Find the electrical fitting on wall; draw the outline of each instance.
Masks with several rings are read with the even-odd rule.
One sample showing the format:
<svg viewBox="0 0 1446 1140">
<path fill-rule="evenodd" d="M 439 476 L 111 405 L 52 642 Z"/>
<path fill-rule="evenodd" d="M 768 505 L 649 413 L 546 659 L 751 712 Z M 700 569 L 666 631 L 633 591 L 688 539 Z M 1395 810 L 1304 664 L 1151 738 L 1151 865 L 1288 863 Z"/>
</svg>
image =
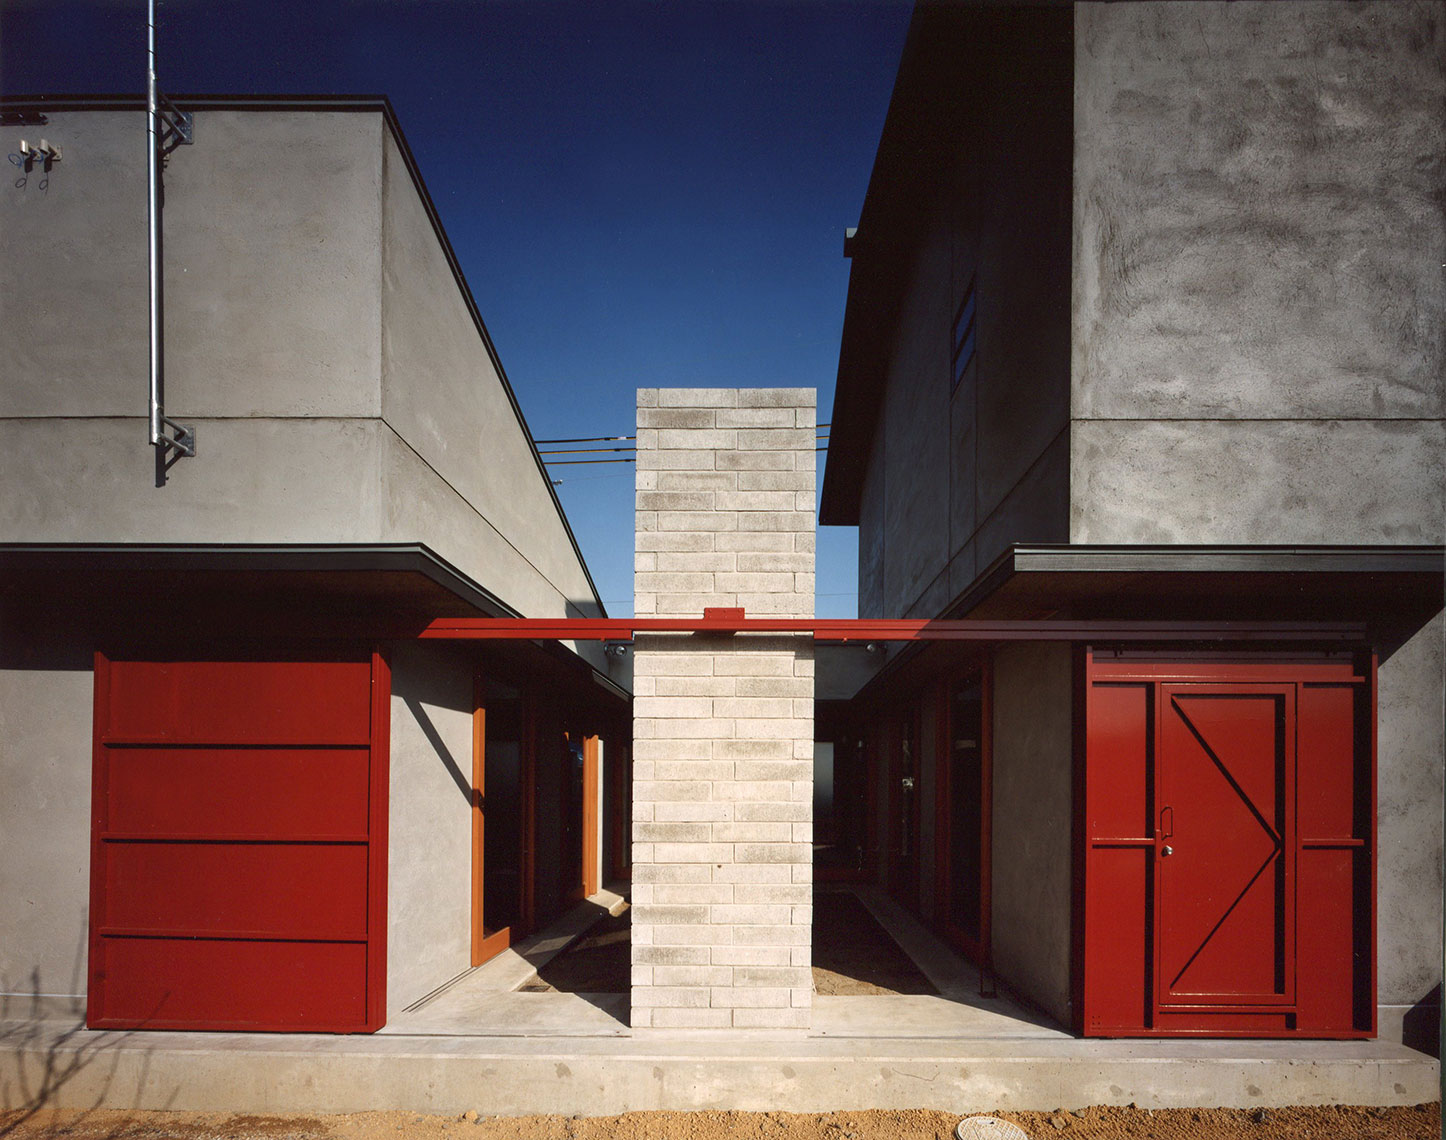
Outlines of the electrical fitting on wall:
<svg viewBox="0 0 1446 1140">
<path fill-rule="evenodd" d="M 53 163 L 62 160 L 61 149 L 42 137 L 38 143 L 33 144 L 23 139 L 19 142 L 19 150 L 24 170 L 29 173 L 38 161 L 47 174 L 52 168 Z"/>
<path fill-rule="evenodd" d="M 61 148 L 43 137 L 36 143 L 21 138 L 17 150 L 8 154 L 8 161 L 20 171 L 14 182 L 15 189 L 25 189 L 38 163 L 42 174 L 36 188 L 42 192 L 48 190 L 49 174 L 54 164 L 62 159 Z"/>
</svg>

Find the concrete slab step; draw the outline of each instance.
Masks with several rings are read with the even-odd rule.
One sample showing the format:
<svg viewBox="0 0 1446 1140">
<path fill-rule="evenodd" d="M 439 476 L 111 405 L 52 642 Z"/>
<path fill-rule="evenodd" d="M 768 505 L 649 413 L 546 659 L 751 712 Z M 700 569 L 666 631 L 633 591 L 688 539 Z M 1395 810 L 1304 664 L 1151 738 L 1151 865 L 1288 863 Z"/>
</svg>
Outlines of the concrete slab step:
<svg viewBox="0 0 1446 1140">
<path fill-rule="evenodd" d="M 42 1088 L 51 1104 L 72 1109 L 92 1106 L 259 1112 L 345 1112 L 386 1109 L 440 1112 L 610 1114 L 647 1109 L 823 1110 L 924 1107 L 964 1113 L 1134 1103 L 1144 1107 L 1242 1107 L 1338 1103 L 1377 1105 L 1409 1104 L 1437 1099 L 1440 1073 L 1436 1060 L 1396 1044 L 1380 1042 L 1088 1041 L 1069 1039 L 930 1040 L 729 1034 L 727 1039 L 653 1031 L 628 1037 L 337 1036 L 90 1032 L 61 1022 L 0 1024 L 0 1108 L 16 1108 Z"/>
</svg>

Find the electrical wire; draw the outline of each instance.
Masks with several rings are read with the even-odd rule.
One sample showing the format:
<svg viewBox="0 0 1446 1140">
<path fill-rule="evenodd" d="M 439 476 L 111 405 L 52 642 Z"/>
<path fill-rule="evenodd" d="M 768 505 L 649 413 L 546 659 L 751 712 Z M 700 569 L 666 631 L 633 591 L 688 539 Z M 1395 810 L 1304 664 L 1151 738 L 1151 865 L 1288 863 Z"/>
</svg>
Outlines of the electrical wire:
<svg viewBox="0 0 1446 1140">
<path fill-rule="evenodd" d="M 544 451 L 540 451 L 539 455 L 554 455 L 587 454 L 621 452 L 636 451 L 635 447 L 628 446 L 626 447 L 600 448 L 570 448 Z"/>
<path fill-rule="evenodd" d="M 631 434 L 623 436 L 595 437 L 570 438 L 566 439 L 533 440 L 538 446 L 545 446 L 558 444 L 608 442 L 631 440 L 637 438 Z"/>
</svg>

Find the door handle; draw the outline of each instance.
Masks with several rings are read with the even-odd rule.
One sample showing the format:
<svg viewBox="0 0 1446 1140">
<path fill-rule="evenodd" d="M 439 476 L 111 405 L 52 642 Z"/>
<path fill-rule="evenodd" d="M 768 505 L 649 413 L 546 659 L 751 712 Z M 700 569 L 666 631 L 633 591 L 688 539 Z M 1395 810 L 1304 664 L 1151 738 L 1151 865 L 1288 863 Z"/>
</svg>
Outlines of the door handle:
<svg viewBox="0 0 1446 1140">
<path fill-rule="evenodd" d="M 1170 839 L 1173 835 L 1173 808 L 1167 805 L 1161 808 L 1160 815 L 1160 835 L 1161 839 Z"/>
<path fill-rule="evenodd" d="M 1167 844 L 1161 848 L 1161 856 L 1166 857 L 1173 854 L 1173 847 Z"/>
</svg>

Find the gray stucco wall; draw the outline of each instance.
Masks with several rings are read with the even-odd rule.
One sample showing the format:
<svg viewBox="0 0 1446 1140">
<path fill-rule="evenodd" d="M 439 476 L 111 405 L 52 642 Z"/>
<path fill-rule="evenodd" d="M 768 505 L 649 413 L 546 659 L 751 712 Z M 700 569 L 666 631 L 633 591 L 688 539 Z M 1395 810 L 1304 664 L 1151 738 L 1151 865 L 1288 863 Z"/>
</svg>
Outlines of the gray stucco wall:
<svg viewBox="0 0 1446 1140">
<path fill-rule="evenodd" d="M 387 1010 L 390 1017 L 470 967 L 471 877 L 472 669 L 453 649 L 417 643 L 397 643 L 391 650 L 392 686 L 390 751 Z"/>
<path fill-rule="evenodd" d="M 208 111 L 197 114 L 197 144 L 174 152 L 166 172 L 167 403 L 184 415 L 264 417 L 376 415 L 379 408 L 378 338 L 381 120 L 377 115 Z M 144 113 L 131 111 L 53 112 L 43 132 L 65 152 L 41 193 L 37 171 L 22 189 L 7 178 L 0 196 L 0 256 L 6 287 L 0 290 L 0 371 L 6 395 L 3 416 L 145 416 L 147 395 L 147 259 Z M 8 150 L 35 128 L 5 127 Z M 278 163 L 280 153 L 305 154 L 305 161 Z"/>
<path fill-rule="evenodd" d="M 884 501 L 880 512 L 881 532 L 860 534 L 862 544 L 881 544 L 883 616 L 911 616 L 947 565 L 951 553 L 950 408 L 948 341 L 954 291 L 951 285 L 952 226 L 937 212 L 921 242 L 898 318 L 876 441 L 882 443 Z M 959 489 L 972 503 L 973 484 Z"/>
<path fill-rule="evenodd" d="M 1071 1001 L 1072 844 L 1073 793 L 1072 662 L 1069 645 L 1039 643 L 1001 646 L 993 662 L 992 858 L 991 884 L 992 959 L 999 977 L 1065 1025 L 1072 1024 Z"/>
<path fill-rule="evenodd" d="M 205 454 L 176 472 L 166 489 L 153 488 L 153 462 L 143 418 L 0 418 L 0 485 L 25 491 L 0 496 L 0 542 L 373 542 L 383 538 L 379 468 L 388 443 L 380 421 L 357 419 L 310 421 L 291 419 L 208 420 L 196 416 Z"/>
<path fill-rule="evenodd" d="M 948 89 L 929 95 L 928 141 L 911 160 L 938 172 L 917 200 L 896 207 L 898 213 L 858 256 L 901 258 L 900 301 L 888 337 L 887 377 L 860 502 L 860 616 L 933 616 L 942 610 L 1011 542 L 1062 542 L 1068 538 L 1069 304 L 1070 63 L 1061 12 L 981 7 L 948 9 L 940 29 L 925 22 L 923 32 L 949 36 Z M 952 385 L 953 320 L 971 281 L 975 283 L 978 346 L 974 364 Z M 902 175 L 876 171 L 876 179 Z"/>
<path fill-rule="evenodd" d="M 1446 31 L 1438 5 L 1411 3 L 1081 3 L 1076 6 L 1071 542 L 1440 542 L 1446 374 L 1446 221 L 1441 198 L 1446 169 Z"/>
<path fill-rule="evenodd" d="M 1076 6 L 1073 364 L 1070 540 L 1087 543 L 1438 543 L 1446 541 L 1446 236 L 1446 26 L 1439 4 L 1248 3 L 1081 3 Z M 1442 632 L 1439 618 L 1382 661 L 1379 694 L 1378 996 L 1382 1035 L 1400 1037 L 1402 1015 L 1441 979 Z"/>
<path fill-rule="evenodd" d="M 173 153 L 166 174 L 167 411 L 199 428 L 199 455 L 174 467 L 168 487 L 156 489 L 146 436 L 147 342 L 144 116 L 136 111 L 54 111 L 43 131 L 64 153 L 42 195 L 37 179 L 0 186 L 0 488 L 0 542 L 426 543 L 514 607 L 532 617 L 591 611 L 591 589 L 391 132 L 380 113 L 253 110 L 196 112 L 196 144 Z M 6 625 L 0 662 L 0 992 L 83 992 L 90 809 L 91 666 L 88 639 L 52 647 L 52 634 Z M 470 778 L 470 670 L 435 650 L 401 646 L 395 657 L 389 1008 L 403 1007 L 468 966 L 470 826 L 456 771 Z M 32 129 L 4 127 L 9 151 Z"/>
<path fill-rule="evenodd" d="M 89 637 L 53 629 L 19 628 L 7 621 L 6 644 L 0 646 L 0 852 L 0 1007 L 13 1015 L 29 1013 L 32 998 L 42 997 L 46 1011 L 73 1013 L 80 1007 L 60 999 L 69 996 L 83 1000 L 86 984 L 89 889 L 93 675 Z"/>
<path fill-rule="evenodd" d="M 144 115 L 128 111 L 54 111 L 44 133 L 64 151 L 43 194 L 36 179 L 0 190 L 0 483 L 25 492 L 0 498 L 0 541 L 424 542 L 524 614 L 543 616 L 596 611 L 592 590 L 392 133 L 378 112 L 307 112 L 252 109 L 196 112 L 196 144 L 173 152 L 165 176 L 167 413 L 198 426 L 200 455 L 174 467 L 168 487 L 154 489 L 152 453 L 146 442 L 147 338 Z M 6 127 L 12 151 L 30 128 Z"/>
<path fill-rule="evenodd" d="M 387 131 L 381 142 L 383 175 L 380 321 L 382 417 L 424 468 L 412 476 L 418 481 L 434 480 L 459 499 L 457 518 L 430 531 L 433 548 L 481 581 L 507 565 L 505 580 L 520 600 L 511 603 L 529 613 L 598 615 L 595 599 L 493 363 L 455 281 L 394 139 Z M 391 479 L 403 477 L 400 465 L 392 465 Z M 550 587 L 550 597 L 537 588 Z"/>
<path fill-rule="evenodd" d="M 1443 643 L 1446 639 L 1446 620 L 1441 615 L 1380 663 L 1378 675 L 1377 748 L 1378 890 L 1377 894 L 1378 998 L 1381 1036 L 1400 1039 L 1402 1015 L 1429 995 L 1442 979 L 1442 873 L 1443 759 L 1446 755 L 1446 730 L 1443 726 Z"/>
<path fill-rule="evenodd" d="M 1446 501 L 1446 426 L 1439 420 L 1310 421 L 1284 418 L 1246 421 L 1077 421 L 1073 426 L 1071 465 L 1072 541 L 1083 543 L 1308 543 L 1438 543 L 1443 540 L 1442 503 Z"/>
<path fill-rule="evenodd" d="M 9 643 L 0 652 L 0 836 L 0 908 L 5 934 L 0 940 L 0 1008 L 24 1014 L 38 995 L 49 1012 L 74 1012 L 83 1006 L 86 981 L 90 857 L 93 663 L 90 634 L 23 627 L 12 621 L 5 626 Z M 393 687 L 390 746 L 388 1014 L 393 1014 L 470 966 L 471 865 L 469 796 L 462 786 L 471 776 L 471 667 L 451 649 L 401 642 L 392 648 Z"/>
</svg>

